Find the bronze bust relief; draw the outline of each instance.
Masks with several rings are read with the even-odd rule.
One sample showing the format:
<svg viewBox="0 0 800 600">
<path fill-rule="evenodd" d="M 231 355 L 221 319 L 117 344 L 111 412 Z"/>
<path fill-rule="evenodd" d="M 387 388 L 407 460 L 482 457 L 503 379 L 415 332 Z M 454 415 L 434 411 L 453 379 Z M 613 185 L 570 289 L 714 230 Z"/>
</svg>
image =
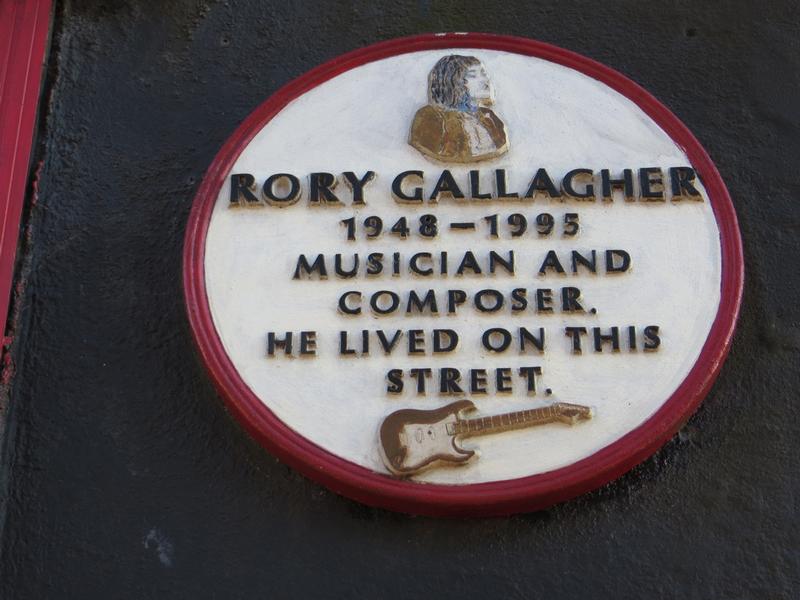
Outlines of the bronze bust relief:
<svg viewBox="0 0 800 600">
<path fill-rule="evenodd" d="M 429 158 L 443 162 L 469 163 L 491 159 L 503 155 L 508 149 L 508 139 L 503 121 L 490 108 L 494 99 L 494 89 L 482 63 L 473 56 L 449 55 L 440 59 L 430 72 L 428 80 L 428 104 L 417 111 L 411 127 L 408 143 Z"/>
</svg>

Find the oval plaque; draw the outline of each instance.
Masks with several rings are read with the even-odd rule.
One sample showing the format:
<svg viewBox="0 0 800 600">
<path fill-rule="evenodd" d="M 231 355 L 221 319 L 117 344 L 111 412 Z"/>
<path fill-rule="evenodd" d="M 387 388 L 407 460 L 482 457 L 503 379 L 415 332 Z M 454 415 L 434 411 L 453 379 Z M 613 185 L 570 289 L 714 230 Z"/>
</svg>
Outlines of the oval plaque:
<svg viewBox="0 0 800 600">
<path fill-rule="evenodd" d="M 731 201 L 713 163 L 685 126 L 649 94 L 613 70 L 568 51 L 525 39 L 479 34 L 446 34 L 389 41 L 342 56 L 293 81 L 257 108 L 220 150 L 195 199 L 184 245 L 184 283 L 189 317 L 204 363 L 232 412 L 264 447 L 314 480 L 359 501 L 400 511 L 438 515 L 504 514 L 542 508 L 602 485 L 636 465 L 667 441 L 698 406 L 711 385 L 728 350 L 740 303 L 743 275 L 740 235 Z"/>
</svg>

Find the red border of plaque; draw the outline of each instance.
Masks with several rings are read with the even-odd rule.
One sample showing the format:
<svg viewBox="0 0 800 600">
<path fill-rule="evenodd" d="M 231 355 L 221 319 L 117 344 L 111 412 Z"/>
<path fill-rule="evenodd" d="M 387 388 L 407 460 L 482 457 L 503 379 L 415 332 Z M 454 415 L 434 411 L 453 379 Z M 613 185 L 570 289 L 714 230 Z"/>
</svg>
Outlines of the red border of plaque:
<svg viewBox="0 0 800 600">
<path fill-rule="evenodd" d="M 469 33 L 421 35 L 380 43 L 342 55 L 293 80 L 258 107 L 225 143 L 210 166 L 195 198 L 187 228 L 184 249 L 184 288 L 187 309 L 195 340 L 208 371 L 231 411 L 252 436 L 269 451 L 310 478 L 343 495 L 371 505 L 411 513 L 444 516 L 499 515 L 540 509 L 596 488 L 622 475 L 664 445 L 695 411 L 711 387 L 728 352 L 741 302 L 743 279 L 742 246 L 736 215 L 727 191 L 714 164 L 690 131 L 666 108 L 642 88 L 614 70 L 572 52 L 529 39 L 498 35 Z M 204 263 L 206 236 L 214 205 L 235 161 L 256 134 L 293 99 L 348 70 L 384 58 L 416 51 L 457 48 L 489 49 L 538 57 L 573 69 L 602 82 L 634 102 L 684 150 L 706 189 L 719 228 L 722 262 L 720 307 L 696 364 L 670 398 L 642 425 L 589 457 L 554 471 L 511 480 L 465 485 L 444 485 L 415 482 L 381 474 L 343 459 L 319 447 L 287 426 L 245 385 L 225 351 L 212 320 L 205 287 Z"/>
</svg>

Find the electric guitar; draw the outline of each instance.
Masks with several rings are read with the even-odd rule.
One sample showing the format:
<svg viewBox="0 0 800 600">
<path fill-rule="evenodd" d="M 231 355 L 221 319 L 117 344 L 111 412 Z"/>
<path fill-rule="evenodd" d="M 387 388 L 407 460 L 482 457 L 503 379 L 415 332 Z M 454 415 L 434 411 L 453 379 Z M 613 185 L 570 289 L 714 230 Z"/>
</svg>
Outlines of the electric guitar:
<svg viewBox="0 0 800 600">
<path fill-rule="evenodd" d="M 592 409 L 587 406 L 565 403 L 556 403 L 550 406 L 473 419 L 463 419 L 459 414 L 476 410 L 474 404 L 468 400 L 460 400 L 440 408 L 431 410 L 402 409 L 388 415 L 380 427 L 380 444 L 385 465 L 395 475 L 408 476 L 439 463 L 461 464 L 467 462 L 475 455 L 475 451 L 462 449 L 457 442 L 458 438 L 488 434 L 557 422 L 572 425 L 592 418 Z"/>
</svg>

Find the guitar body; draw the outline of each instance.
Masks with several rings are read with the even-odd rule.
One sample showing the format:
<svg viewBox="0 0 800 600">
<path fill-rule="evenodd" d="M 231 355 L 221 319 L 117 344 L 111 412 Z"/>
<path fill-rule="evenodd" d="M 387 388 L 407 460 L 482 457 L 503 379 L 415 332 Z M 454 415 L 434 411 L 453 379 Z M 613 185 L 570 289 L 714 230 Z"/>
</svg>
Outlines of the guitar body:
<svg viewBox="0 0 800 600">
<path fill-rule="evenodd" d="M 380 429 L 380 444 L 386 466 L 395 475 L 410 475 L 441 461 L 455 464 L 464 463 L 474 456 L 474 451 L 464 450 L 457 446 L 453 428 L 458 421 L 460 412 L 476 410 L 474 404 L 467 400 L 461 400 L 435 410 L 425 410 L 405 409 L 394 412 L 385 419 Z"/>
</svg>

